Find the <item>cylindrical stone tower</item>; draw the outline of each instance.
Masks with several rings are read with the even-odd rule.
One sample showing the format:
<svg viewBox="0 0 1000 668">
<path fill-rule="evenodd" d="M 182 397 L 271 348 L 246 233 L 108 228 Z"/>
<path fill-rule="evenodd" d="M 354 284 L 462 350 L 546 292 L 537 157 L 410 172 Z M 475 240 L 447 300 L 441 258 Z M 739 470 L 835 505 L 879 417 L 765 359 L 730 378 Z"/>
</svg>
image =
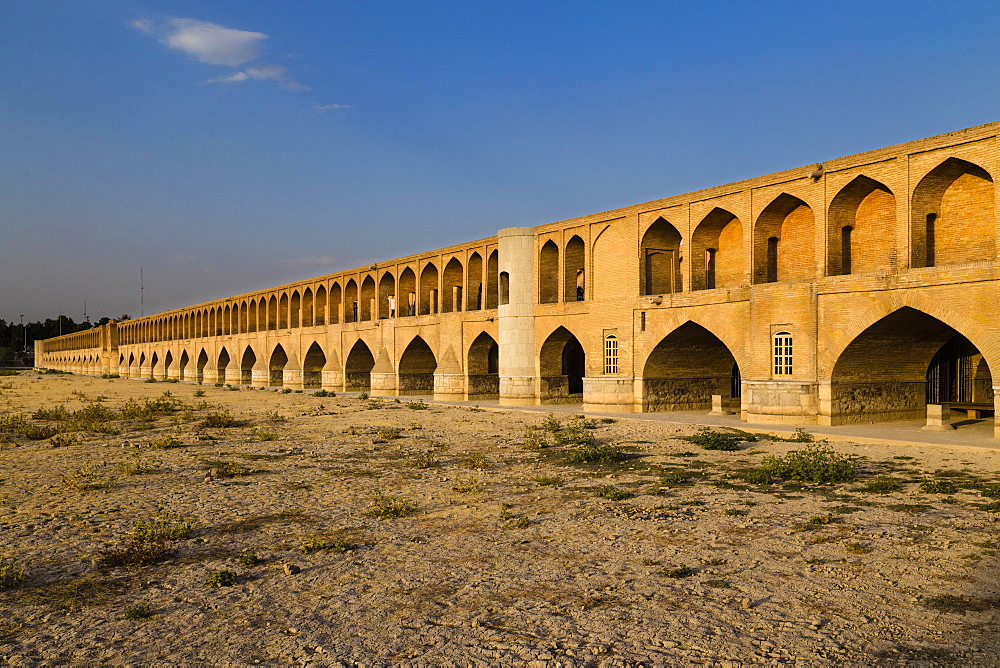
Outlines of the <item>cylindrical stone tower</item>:
<svg viewBox="0 0 1000 668">
<path fill-rule="evenodd" d="M 536 384 L 535 341 L 534 323 L 535 281 L 534 269 L 535 241 L 534 228 L 528 227 L 504 228 L 498 231 L 500 298 L 498 311 L 500 405 L 535 405 L 537 396 Z"/>
</svg>

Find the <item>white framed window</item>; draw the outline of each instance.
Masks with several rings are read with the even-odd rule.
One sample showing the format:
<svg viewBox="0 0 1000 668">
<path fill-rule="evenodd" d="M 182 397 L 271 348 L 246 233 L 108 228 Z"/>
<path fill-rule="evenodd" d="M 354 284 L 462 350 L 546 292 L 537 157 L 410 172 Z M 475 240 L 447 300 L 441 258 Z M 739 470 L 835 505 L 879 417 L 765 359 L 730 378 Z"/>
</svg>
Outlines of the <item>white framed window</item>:
<svg viewBox="0 0 1000 668">
<path fill-rule="evenodd" d="M 791 333 L 786 331 L 783 331 L 773 334 L 773 371 L 774 375 L 792 375 L 793 371 L 793 338 Z"/>
<path fill-rule="evenodd" d="M 604 374 L 615 374 L 619 373 L 618 353 L 618 340 L 617 336 L 613 334 L 608 334 L 604 340 Z"/>
</svg>

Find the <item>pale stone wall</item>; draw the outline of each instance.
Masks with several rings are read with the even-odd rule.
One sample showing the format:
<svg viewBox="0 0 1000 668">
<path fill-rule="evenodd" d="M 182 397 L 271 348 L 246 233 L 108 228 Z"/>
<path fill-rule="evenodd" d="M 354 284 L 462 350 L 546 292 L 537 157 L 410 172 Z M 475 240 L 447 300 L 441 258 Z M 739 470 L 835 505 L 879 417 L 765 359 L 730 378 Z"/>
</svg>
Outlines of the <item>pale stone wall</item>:
<svg viewBox="0 0 1000 668">
<path fill-rule="evenodd" d="M 590 410 L 710 410 L 713 396 L 743 395 L 731 401 L 745 419 L 761 422 L 844 424 L 916 417 L 925 413 L 927 364 L 946 342 L 959 334 L 979 351 L 973 395 L 977 403 L 995 402 L 1000 370 L 1000 321 L 995 314 L 1000 285 L 995 174 L 1000 174 L 996 123 L 738 182 L 547 225 L 501 229 L 497 236 L 36 343 L 36 364 L 83 373 L 116 373 L 127 377 L 306 388 L 370 390 L 374 394 L 426 393 L 443 398 L 496 399 L 507 405 L 573 401 Z M 774 340 L 780 334 L 794 343 L 788 367 L 776 366 Z M 616 365 L 604 358 L 608 335 L 617 341 Z"/>
</svg>

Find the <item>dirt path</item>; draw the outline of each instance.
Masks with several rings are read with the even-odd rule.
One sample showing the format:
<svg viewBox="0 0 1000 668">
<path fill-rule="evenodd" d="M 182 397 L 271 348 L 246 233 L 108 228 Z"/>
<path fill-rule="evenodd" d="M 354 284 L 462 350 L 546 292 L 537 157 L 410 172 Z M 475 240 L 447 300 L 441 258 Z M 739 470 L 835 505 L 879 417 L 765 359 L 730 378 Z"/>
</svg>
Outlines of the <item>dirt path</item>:
<svg viewBox="0 0 1000 668">
<path fill-rule="evenodd" d="M 856 480 L 821 485 L 762 475 L 767 463 L 805 444 L 759 440 L 734 451 L 707 450 L 679 438 L 694 432 L 692 426 L 624 419 L 542 425 L 546 416 L 400 401 L 26 373 L 0 379 L 0 546 L 7 563 L 28 564 L 23 582 L 0 592 L 0 657 L 9 665 L 175 662 L 344 665 L 457 664 L 611 665 L 700 663 L 997 665 L 1000 654 L 997 608 L 1000 603 L 1000 451 L 830 443 L 837 455 L 863 457 Z M 625 457 L 617 463 L 573 463 L 573 453 L 585 459 Z M 112 565 L 146 559 L 146 566 Z"/>
</svg>

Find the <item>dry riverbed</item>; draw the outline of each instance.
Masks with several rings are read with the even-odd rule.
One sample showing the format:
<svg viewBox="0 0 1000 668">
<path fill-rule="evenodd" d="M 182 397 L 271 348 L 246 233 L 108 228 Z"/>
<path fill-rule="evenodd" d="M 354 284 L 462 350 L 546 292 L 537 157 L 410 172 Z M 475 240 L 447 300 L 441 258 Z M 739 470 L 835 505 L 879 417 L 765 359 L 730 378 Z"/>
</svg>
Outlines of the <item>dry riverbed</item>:
<svg viewBox="0 0 1000 668">
<path fill-rule="evenodd" d="M 400 401 L 31 373 L 0 378 L 0 663 L 15 665 L 171 663 L 365 665 L 431 664 L 634 665 L 711 664 L 998 665 L 1000 450 L 835 444 L 819 447 L 760 438 L 733 451 L 705 449 L 682 438 L 696 433 L 693 427 L 629 419 L 549 419 L 543 414 L 434 405 L 404 397 Z M 795 476 L 854 467 L 855 479 L 826 484 L 796 481 Z"/>
</svg>

